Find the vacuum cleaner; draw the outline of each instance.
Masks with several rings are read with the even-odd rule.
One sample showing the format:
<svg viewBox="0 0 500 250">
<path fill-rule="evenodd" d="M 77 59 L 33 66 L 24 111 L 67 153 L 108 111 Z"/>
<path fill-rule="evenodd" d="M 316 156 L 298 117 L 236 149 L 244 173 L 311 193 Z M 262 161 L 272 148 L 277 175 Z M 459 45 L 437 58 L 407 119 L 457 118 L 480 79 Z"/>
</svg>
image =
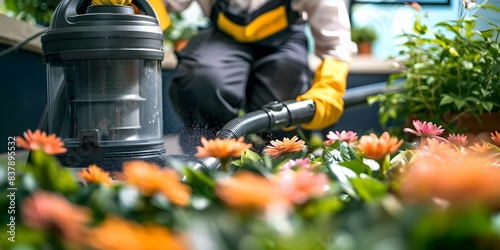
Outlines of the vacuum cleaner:
<svg viewBox="0 0 500 250">
<path fill-rule="evenodd" d="M 109 5 L 91 6 L 91 0 L 62 0 L 54 12 L 50 26 L 41 38 L 43 63 L 47 64 L 47 91 L 48 102 L 45 120 L 48 133 L 54 133 L 61 137 L 68 149 L 68 153 L 57 156 L 64 166 L 83 168 L 91 164 L 96 164 L 109 171 L 121 169 L 123 162 L 132 159 L 141 159 L 162 164 L 165 157 L 163 134 L 161 63 L 164 57 L 163 44 L 163 34 L 153 9 L 146 0 L 133 0 L 134 8 L 130 6 Z"/>
</svg>

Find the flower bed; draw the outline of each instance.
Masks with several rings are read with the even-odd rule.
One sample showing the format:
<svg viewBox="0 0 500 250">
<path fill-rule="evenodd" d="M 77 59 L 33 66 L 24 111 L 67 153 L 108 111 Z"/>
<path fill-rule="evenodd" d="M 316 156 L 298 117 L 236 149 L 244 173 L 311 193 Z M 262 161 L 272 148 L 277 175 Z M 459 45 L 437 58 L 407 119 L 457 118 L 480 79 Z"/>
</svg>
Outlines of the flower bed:
<svg viewBox="0 0 500 250">
<path fill-rule="evenodd" d="M 202 147 L 198 148 L 198 157 L 215 156 L 223 163 L 219 171 L 207 173 L 196 170 L 187 162 L 178 162 L 168 167 L 133 159 L 125 164 L 121 173 L 107 173 L 94 164 L 75 175 L 51 155 L 65 152 L 64 144 L 54 135 L 29 131 L 17 139 L 17 146 L 32 150 L 24 171 L 15 173 L 15 214 L 9 215 L 5 213 L 0 217 L 4 225 L 14 222 L 15 235 L 3 236 L 12 240 L 2 240 L 2 249 L 10 249 L 14 246 L 32 249 L 253 249 L 498 249 L 500 245 L 500 171 L 498 167 L 500 135 L 497 131 L 491 132 L 491 142 L 483 141 L 470 143 L 465 135 L 451 134 L 442 138 L 443 129 L 432 123 L 413 121 L 414 128 L 404 130 L 419 137 L 418 142 L 404 142 L 386 132 L 380 135 L 359 135 L 351 131 L 330 131 L 321 148 L 310 152 L 307 144 L 296 137 L 270 142 L 261 154 L 250 150 L 251 146 L 241 138 L 229 140 L 202 140 Z M 2 178 L 0 183 L 3 191 L 12 186 Z M 10 169 L 3 165 L 0 175 L 7 176 Z M 3 195 L 0 201 L 9 205 L 9 195 Z"/>
</svg>

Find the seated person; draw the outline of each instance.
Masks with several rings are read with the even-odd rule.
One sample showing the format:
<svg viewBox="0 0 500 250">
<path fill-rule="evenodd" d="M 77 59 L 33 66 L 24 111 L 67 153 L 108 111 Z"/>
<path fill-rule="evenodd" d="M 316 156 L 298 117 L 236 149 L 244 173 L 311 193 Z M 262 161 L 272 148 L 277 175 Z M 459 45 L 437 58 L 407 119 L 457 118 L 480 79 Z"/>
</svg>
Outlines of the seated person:
<svg viewBox="0 0 500 250">
<path fill-rule="evenodd" d="M 240 111 L 251 112 L 272 101 L 299 100 L 313 99 L 317 108 L 312 121 L 301 126 L 307 130 L 320 129 L 330 126 L 338 120 L 343 110 L 343 95 L 345 91 L 349 60 L 352 54 L 356 52 L 356 45 L 351 41 L 350 24 L 345 4 L 342 0 L 197 0 L 205 14 L 210 18 L 212 26 L 202 31 L 190 40 L 186 47 L 177 54 L 179 63 L 169 94 L 174 107 L 184 124 L 185 130 L 181 136 L 181 144 L 190 138 L 198 143 L 201 135 L 211 139 L 229 121 L 238 116 Z M 315 54 L 323 60 L 313 74 L 308 63 L 308 41 L 305 34 L 305 24 L 309 24 L 315 44 Z M 163 0 L 167 11 L 172 12 L 182 11 L 190 5 L 193 0 Z M 183 148 L 186 153 L 194 153 L 197 146 L 185 142 Z M 266 139 L 279 138 L 283 133 L 274 133 L 275 136 Z"/>
</svg>

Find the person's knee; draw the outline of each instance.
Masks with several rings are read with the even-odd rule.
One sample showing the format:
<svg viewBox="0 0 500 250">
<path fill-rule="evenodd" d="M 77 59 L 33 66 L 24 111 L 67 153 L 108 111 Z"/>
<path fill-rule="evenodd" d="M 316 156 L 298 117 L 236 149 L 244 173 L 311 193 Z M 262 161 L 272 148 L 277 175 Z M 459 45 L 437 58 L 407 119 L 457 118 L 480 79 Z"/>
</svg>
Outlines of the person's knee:
<svg viewBox="0 0 500 250">
<path fill-rule="evenodd" d="M 193 123 L 210 124 L 224 124 L 236 116 L 239 108 L 241 106 L 243 93 L 230 89 L 230 84 L 224 84 L 224 79 L 213 70 L 194 70 L 191 75 L 181 76 L 174 78 L 169 90 L 169 95 L 176 112 L 183 118 L 184 122 L 189 124 Z"/>
<path fill-rule="evenodd" d="M 305 75 L 309 76 L 311 73 L 307 59 L 291 58 L 290 59 L 284 60 L 281 62 L 275 62 L 281 65 L 277 67 L 277 68 L 282 71 L 288 72 L 292 74 L 299 75 Z"/>
</svg>

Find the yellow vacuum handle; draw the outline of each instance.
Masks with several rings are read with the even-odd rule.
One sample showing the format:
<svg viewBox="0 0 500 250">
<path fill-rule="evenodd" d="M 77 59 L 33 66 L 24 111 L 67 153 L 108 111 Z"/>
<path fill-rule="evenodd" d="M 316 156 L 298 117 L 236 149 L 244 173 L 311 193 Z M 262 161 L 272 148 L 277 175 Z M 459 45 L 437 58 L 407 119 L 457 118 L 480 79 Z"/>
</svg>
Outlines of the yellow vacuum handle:
<svg viewBox="0 0 500 250">
<path fill-rule="evenodd" d="M 170 26 L 171 22 L 170 17 L 169 19 L 168 13 L 165 6 L 161 0 L 147 0 L 156 13 L 156 16 L 159 22 L 161 29 L 164 30 Z M 92 0 L 92 5 L 133 5 L 132 0 Z M 131 6 L 135 9 L 137 9 L 135 6 Z"/>
</svg>

